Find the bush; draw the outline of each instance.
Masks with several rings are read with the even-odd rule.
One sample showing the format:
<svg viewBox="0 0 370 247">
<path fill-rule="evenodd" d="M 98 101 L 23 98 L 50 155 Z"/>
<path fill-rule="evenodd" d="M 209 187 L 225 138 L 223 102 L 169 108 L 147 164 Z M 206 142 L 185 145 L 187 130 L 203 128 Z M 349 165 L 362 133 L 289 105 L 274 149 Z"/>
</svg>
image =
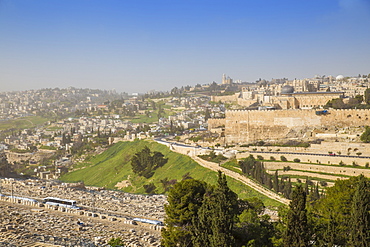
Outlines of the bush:
<svg viewBox="0 0 370 247">
<path fill-rule="evenodd" d="M 369 126 L 365 126 L 365 130 L 363 134 L 360 136 L 360 140 L 366 143 L 369 143 L 370 141 L 370 128 Z"/>
<path fill-rule="evenodd" d="M 121 246 L 125 246 L 122 244 L 124 244 L 122 240 L 120 239 L 122 238 L 117 237 L 119 238 L 111 238 L 108 243 L 110 246 L 114 247 Z"/>
<path fill-rule="evenodd" d="M 297 158 L 296 157 L 293 161 L 297 163 L 301 162 L 299 161 L 301 160 Z"/>
<path fill-rule="evenodd" d="M 157 193 L 156 192 L 156 185 L 155 187 L 154 183 L 151 183 L 143 185 L 144 188 L 146 193 L 151 194 Z"/>
<path fill-rule="evenodd" d="M 271 155 L 270 160 L 275 161 L 276 159 L 272 156 Z"/>
<path fill-rule="evenodd" d="M 366 162 L 365 167 L 368 168 L 369 168 L 369 162 Z"/>
<path fill-rule="evenodd" d="M 286 157 L 284 156 L 282 156 L 280 157 L 281 161 L 285 162 L 288 161 Z"/>
<path fill-rule="evenodd" d="M 260 155 L 257 155 L 257 159 L 260 160 L 264 160 L 264 157 Z"/>
<path fill-rule="evenodd" d="M 327 186 L 327 182 L 325 181 L 320 181 L 320 185 L 324 187 Z"/>
</svg>

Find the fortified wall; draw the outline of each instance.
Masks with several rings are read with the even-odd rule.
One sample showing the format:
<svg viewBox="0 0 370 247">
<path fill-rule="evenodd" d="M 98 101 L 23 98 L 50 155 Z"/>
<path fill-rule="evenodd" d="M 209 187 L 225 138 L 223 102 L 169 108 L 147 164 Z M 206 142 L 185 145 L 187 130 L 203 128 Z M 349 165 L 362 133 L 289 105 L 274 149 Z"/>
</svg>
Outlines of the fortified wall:
<svg viewBox="0 0 370 247">
<path fill-rule="evenodd" d="M 208 130 L 214 129 L 215 128 L 224 127 L 226 123 L 226 118 L 210 118 L 210 120 L 209 118 L 207 122 L 208 124 Z"/>
<path fill-rule="evenodd" d="M 236 93 L 231 95 L 215 96 L 211 96 L 211 101 L 218 102 L 219 102 L 219 101 L 228 103 L 237 102 L 238 97 L 240 93 Z"/>
<path fill-rule="evenodd" d="M 361 127 L 366 125 L 370 125 L 370 109 L 347 109 L 329 110 L 327 115 L 317 115 L 315 110 L 309 109 L 305 110 L 301 109 L 297 110 L 293 109 L 288 110 L 265 110 L 261 111 L 257 110 L 234 110 L 226 111 L 225 116 L 225 135 L 227 143 L 248 143 L 260 140 L 273 140 L 294 137 L 309 137 L 309 131 L 315 128 L 331 128 L 336 127 L 340 128 L 347 127 Z M 209 129 L 216 127 L 222 121 L 209 119 Z"/>
</svg>

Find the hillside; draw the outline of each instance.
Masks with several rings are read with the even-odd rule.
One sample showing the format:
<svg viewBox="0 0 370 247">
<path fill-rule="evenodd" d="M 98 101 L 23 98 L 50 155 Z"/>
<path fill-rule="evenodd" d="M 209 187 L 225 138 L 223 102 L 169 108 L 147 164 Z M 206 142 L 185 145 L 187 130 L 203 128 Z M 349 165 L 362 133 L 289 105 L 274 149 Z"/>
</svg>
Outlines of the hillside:
<svg viewBox="0 0 370 247">
<path fill-rule="evenodd" d="M 164 193 L 163 187 L 160 181 L 166 178 L 169 180 L 176 179 L 180 181 L 187 172 L 192 177 L 196 179 L 203 180 L 211 184 L 215 184 L 217 180 L 217 173 L 202 167 L 190 158 L 186 156 L 171 151 L 165 146 L 155 142 L 143 141 L 135 141 L 133 142 L 120 142 L 114 145 L 100 155 L 97 155 L 82 163 L 77 164 L 73 167 L 74 171 L 69 172 L 61 177 L 61 181 L 70 182 L 83 181 L 86 185 L 104 187 L 110 189 L 117 189 L 116 184 L 124 184 L 127 186 L 122 188 L 123 191 L 133 193 L 144 193 L 143 185 L 153 183 L 157 188 L 157 193 Z M 156 170 L 154 176 L 149 179 L 135 175 L 132 171 L 130 163 L 130 159 L 134 154 L 142 149 L 146 145 L 153 151 L 158 151 L 164 154 L 168 161 L 164 166 Z M 246 199 L 247 198 L 258 197 L 264 202 L 266 206 L 279 206 L 279 203 L 262 195 L 245 185 L 229 177 L 228 181 L 230 188 L 238 194 L 240 198 Z"/>
</svg>

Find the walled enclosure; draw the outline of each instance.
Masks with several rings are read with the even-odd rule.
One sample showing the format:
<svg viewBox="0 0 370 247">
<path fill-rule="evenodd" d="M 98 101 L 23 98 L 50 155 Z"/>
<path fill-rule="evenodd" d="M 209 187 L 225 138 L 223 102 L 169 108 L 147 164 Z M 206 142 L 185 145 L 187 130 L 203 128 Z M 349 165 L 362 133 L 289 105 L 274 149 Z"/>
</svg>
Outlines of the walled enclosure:
<svg viewBox="0 0 370 247">
<path fill-rule="evenodd" d="M 260 111 L 256 110 L 234 110 L 226 111 L 224 120 L 219 119 L 208 119 L 208 129 L 216 128 L 224 121 L 225 125 L 225 135 L 227 143 L 248 143 L 260 140 L 273 140 L 287 138 L 291 133 L 295 133 L 299 136 L 303 137 L 306 133 L 307 129 L 320 128 L 331 128 L 336 127 L 340 128 L 347 127 L 358 127 L 370 125 L 370 109 L 348 109 L 328 110 L 329 114 L 323 115 L 317 115 L 315 110 L 294 110 L 289 110 Z"/>
</svg>

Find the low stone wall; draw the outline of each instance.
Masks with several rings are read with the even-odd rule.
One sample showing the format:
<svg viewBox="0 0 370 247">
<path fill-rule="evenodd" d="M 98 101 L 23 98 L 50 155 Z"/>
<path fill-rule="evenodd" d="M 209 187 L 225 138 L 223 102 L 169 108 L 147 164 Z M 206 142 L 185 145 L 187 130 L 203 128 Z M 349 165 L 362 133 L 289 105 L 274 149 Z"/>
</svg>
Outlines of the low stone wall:
<svg viewBox="0 0 370 247">
<path fill-rule="evenodd" d="M 236 157 L 238 159 L 247 158 L 251 153 L 255 158 L 258 154 L 264 157 L 264 159 L 270 159 L 271 156 L 275 158 L 276 160 L 280 160 L 280 157 L 283 156 L 287 158 L 287 160 L 292 161 L 296 158 L 300 159 L 301 162 L 317 163 L 318 164 L 322 163 L 323 164 L 332 164 L 339 165 L 340 162 L 342 162 L 346 165 L 353 165 L 353 161 L 357 165 L 365 167 L 363 166 L 367 165 L 365 164 L 370 162 L 370 160 L 365 158 L 357 158 L 334 156 L 324 156 L 314 155 L 294 154 L 276 153 L 262 152 L 264 153 L 250 151 L 252 152 L 248 152 L 242 153 L 238 153 Z"/>
<path fill-rule="evenodd" d="M 281 162 L 264 162 L 264 165 L 266 169 L 271 170 L 282 169 L 285 167 L 289 166 L 293 169 L 312 172 L 320 172 L 327 173 L 335 175 L 335 174 L 351 176 L 357 176 L 361 174 L 362 174 L 367 177 L 370 177 L 370 169 L 360 169 L 353 167 L 344 166 L 340 167 L 323 165 L 303 164 L 299 163 Z M 311 176 L 315 176 L 314 173 L 311 173 Z M 347 176 L 343 178 L 347 179 Z"/>
</svg>

